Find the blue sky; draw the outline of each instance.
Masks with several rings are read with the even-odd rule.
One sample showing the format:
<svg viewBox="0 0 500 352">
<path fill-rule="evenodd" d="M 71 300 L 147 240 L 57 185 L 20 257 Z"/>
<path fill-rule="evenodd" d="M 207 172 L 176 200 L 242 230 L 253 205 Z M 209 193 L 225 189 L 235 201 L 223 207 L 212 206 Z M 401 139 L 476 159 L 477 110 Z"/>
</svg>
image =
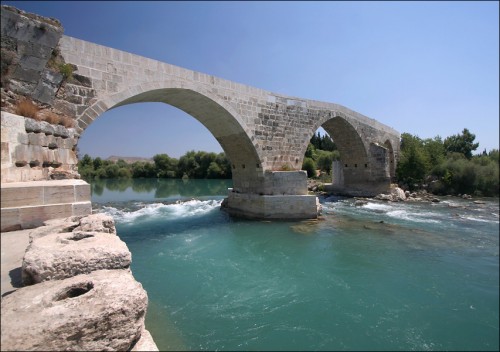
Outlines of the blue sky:
<svg viewBox="0 0 500 352">
<path fill-rule="evenodd" d="M 477 152 L 499 148 L 499 2 L 402 2 L 160 2 L 156 1 L 104 2 L 1 1 L 26 11 L 60 19 L 67 35 L 274 92 L 309 99 L 338 103 L 398 130 L 424 138 L 447 137 L 468 128 L 480 144 Z M 124 106 L 104 113 L 82 135 L 79 145 L 80 153 L 105 158 L 111 155 L 151 157 L 155 154 L 166 153 L 177 158 L 189 150 L 223 151 L 206 128 L 192 117 L 173 107 L 158 102 Z"/>
</svg>

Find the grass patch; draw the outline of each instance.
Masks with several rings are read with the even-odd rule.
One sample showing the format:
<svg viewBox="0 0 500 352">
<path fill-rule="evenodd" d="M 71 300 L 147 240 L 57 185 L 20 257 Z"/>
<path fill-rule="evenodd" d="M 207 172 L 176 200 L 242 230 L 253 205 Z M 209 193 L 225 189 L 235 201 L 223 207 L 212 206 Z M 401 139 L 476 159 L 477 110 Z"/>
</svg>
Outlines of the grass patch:
<svg viewBox="0 0 500 352">
<path fill-rule="evenodd" d="M 31 99 L 26 98 L 18 102 L 15 107 L 15 114 L 23 116 L 32 118 L 38 121 L 42 120 L 41 119 L 38 113 L 40 109 L 39 108 Z"/>
<path fill-rule="evenodd" d="M 73 128 L 75 120 L 67 116 L 61 116 L 60 119 L 59 124 L 67 128 Z"/>
<path fill-rule="evenodd" d="M 51 124 L 56 125 L 60 123 L 61 119 L 62 118 L 58 115 L 52 112 L 47 112 L 43 118 L 45 121 Z"/>
</svg>

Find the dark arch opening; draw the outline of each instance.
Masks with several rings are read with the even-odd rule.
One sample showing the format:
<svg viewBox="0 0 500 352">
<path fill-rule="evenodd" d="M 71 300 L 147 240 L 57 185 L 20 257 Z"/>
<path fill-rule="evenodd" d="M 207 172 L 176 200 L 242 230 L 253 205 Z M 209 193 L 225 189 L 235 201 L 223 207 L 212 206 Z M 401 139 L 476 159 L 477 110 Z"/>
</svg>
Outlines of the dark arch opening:
<svg viewBox="0 0 500 352">
<path fill-rule="evenodd" d="M 369 163 L 367 153 L 363 142 L 354 127 L 342 117 L 336 116 L 324 122 L 321 126 L 332 138 L 339 152 L 340 159 L 337 170 L 333 169 L 338 173 L 340 172 L 343 174 L 336 177 L 342 178 L 342 183 L 346 186 L 360 183 L 366 181 L 369 175 Z"/>
</svg>

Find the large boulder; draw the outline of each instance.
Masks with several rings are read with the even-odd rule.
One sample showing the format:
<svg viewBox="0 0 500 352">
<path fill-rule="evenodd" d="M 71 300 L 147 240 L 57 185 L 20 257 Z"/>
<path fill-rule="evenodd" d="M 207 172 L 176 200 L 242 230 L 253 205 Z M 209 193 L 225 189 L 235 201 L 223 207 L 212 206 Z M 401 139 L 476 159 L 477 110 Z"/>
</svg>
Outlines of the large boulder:
<svg viewBox="0 0 500 352">
<path fill-rule="evenodd" d="M 379 194 L 373 198 L 380 200 L 395 202 L 401 201 L 405 201 L 407 198 L 404 191 L 400 188 L 399 187 L 395 187 L 391 189 L 391 193 L 389 194 Z"/>
<path fill-rule="evenodd" d="M 116 235 L 107 233 L 77 231 L 72 232 L 47 234 L 43 237 L 33 238 L 24 255 L 22 266 L 22 277 L 24 285 L 29 285 L 48 280 L 58 280 L 103 269 L 118 269 L 129 268 L 131 261 L 131 255 L 125 243 Z"/>
<path fill-rule="evenodd" d="M 144 328 L 143 329 L 141 333 L 141 337 L 134 346 L 131 351 L 147 351 L 152 352 L 159 351 L 159 350 L 151 335 L 149 331 Z"/>
<path fill-rule="evenodd" d="M 75 231 L 80 231 L 110 233 L 114 233 L 116 232 L 113 218 L 111 216 L 104 214 L 99 213 L 93 214 L 87 216 L 80 219 L 80 225 L 73 230 Z"/>
<path fill-rule="evenodd" d="M 406 199 L 406 195 L 404 191 L 400 188 L 398 187 L 396 187 L 391 190 L 391 195 L 393 199 L 393 201 L 405 201 Z"/>
<path fill-rule="evenodd" d="M 29 244 L 36 238 L 43 237 L 48 235 L 57 233 L 70 232 L 76 227 L 80 224 L 78 216 L 74 216 L 67 218 L 51 219 L 44 221 L 43 226 L 37 227 L 30 231 L 29 236 Z"/>
<path fill-rule="evenodd" d="M 12 350 L 25 351 L 29 350 L 82 351 L 126 351 L 131 349 L 141 336 L 147 307 L 147 293 L 133 277 L 129 269 L 122 270 L 103 270 L 62 280 L 47 281 L 36 285 L 21 288 L 1 299 L 1 323 L 2 327 L 1 342 L 2 350 Z"/>
</svg>

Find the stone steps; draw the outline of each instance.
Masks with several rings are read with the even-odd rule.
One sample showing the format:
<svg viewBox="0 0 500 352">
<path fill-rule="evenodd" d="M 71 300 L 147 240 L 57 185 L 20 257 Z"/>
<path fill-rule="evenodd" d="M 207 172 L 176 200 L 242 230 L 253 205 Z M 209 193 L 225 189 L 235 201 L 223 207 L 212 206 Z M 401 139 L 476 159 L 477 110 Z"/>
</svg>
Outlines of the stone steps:
<svg viewBox="0 0 500 352">
<path fill-rule="evenodd" d="M 34 181 L 6 183 L 1 183 L 1 231 L 4 232 L 37 227 L 42 225 L 44 221 L 51 219 L 68 217 L 73 216 L 81 216 L 91 214 L 90 185 L 82 180 L 71 179 L 67 180 Z"/>
</svg>

